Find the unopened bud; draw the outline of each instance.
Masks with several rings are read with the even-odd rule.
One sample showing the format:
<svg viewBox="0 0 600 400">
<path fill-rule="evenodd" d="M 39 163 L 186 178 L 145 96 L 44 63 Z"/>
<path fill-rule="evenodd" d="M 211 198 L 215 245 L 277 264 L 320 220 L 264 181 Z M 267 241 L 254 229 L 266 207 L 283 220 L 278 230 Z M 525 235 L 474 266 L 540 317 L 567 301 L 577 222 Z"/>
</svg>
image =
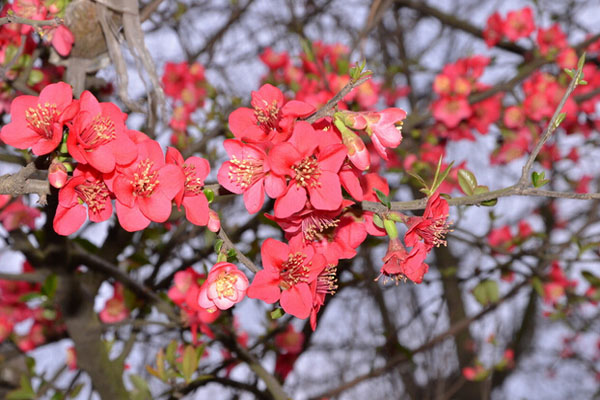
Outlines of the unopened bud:
<svg viewBox="0 0 600 400">
<path fill-rule="evenodd" d="M 220 219 L 217 213 L 209 208 L 209 218 L 207 226 L 209 230 L 216 233 L 220 230 Z"/>
<path fill-rule="evenodd" d="M 67 180 L 68 176 L 67 170 L 64 164 L 58 160 L 54 159 L 51 164 L 48 170 L 48 178 L 49 182 L 53 187 L 58 188 L 63 187 Z"/>
<path fill-rule="evenodd" d="M 398 238 L 398 233 L 395 222 L 389 219 L 384 219 L 384 227 L 390 239 L 394 239 Z"/>
</svg>

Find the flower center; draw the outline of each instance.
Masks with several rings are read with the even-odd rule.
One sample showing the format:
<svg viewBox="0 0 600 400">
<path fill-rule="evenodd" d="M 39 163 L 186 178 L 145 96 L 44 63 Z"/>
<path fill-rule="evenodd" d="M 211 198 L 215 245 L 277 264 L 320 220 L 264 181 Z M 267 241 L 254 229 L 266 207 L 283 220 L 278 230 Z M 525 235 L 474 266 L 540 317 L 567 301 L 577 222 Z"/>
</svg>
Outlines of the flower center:
<svg viewBox="0 0 600 400">
<path fill-rule="evenodd" d="M 216 291 L 219 298 L 224 298 L 222 297 L 230 298 L 235 296 L 236 290 L 234 286 L 238 278 L 236 275 L 225 272 L 221 272 L 218 277 L 215 283 L 216 287 Z"/>
<path fill-rule="evenodd" d="M 146 197 L 150 197 L 159 183 L 158 176 L 158 171 L 152 169 L 153 163 L 150 159 L 145 159 L 138 164 L 137 171 L 134 173 L 133 178 L 130 182 L 133 187 L 133 192 L 134 196 Z"/>
<path fill-rule="evenodd" d="M 258 122 L 259 126 L 260 126 L 269 130 L 276 130 L 279 113 L 279 108 L 277 105 L 276 101 L 274 101 L 270 104 L 263 100 L 264 104 L 262 107 L 256 107 L 254 112 Z"/>
<path fill-rule="evenodd" d="M 195 166 L 193 165 L 184 164 L 183 169 L 185 176 L 185 185 L 184 183 L 185 190 L 185 194 L 190 196 L 197 195 L 203 193 L 203 188 L 204 184 L 203 180 L 196 176 L 195 171 Z"/>
<path fill-rule="evenodd" d="M 56 121 L 58 113 L 56 104 L 44 103 L 46 104 L 38 104 L 35 108 L 33 107 L 28 108 L 25 112 L 26 121 L 30 129 L 34 130 L 39 136 L 49 139 L 53 137 L 52 126 L 55 121 Z"/>
<path fill-rule="evenodd" d="M 284 290 L 289 289 L 295 285 L 302 282 L 306 282 L 309 271 L 309 267 L 305 265 L 306 255 L 300 252 L 296 252 L 296 253 L 288 255 L 288 260 L 283 263 L 280 272 L 281 281 L 279 286 Z"/>
<path fill-rule="evenodd" d="M 309 156 L 304 159 L 299 163 L 291 167 L 295 174 L 294 178 L 296 181 L 297 185 L 304 187 L 308 186 L 313 187 L 320 186 L 319 178 L 321 174 L 320 167 L 315 157 Z"/>
<path fill-rule="evenodd" d="M 102 211 L 106 206 L 106 201 L 110 194 L 105 183 L 100 181 L 88 182 L 76 186 L 75 190 L 81 200 L 88 205 L 88 209 L 93 213 L 96 214 Z"/>
<path fill-rule="evenodd" d="M 302 230 L 305 241 L 309 242 L 323 239 L 328 233 L 332 233 L 335 227 L 337 227 L 340 220 L 336 218 L 332 218 L 325 215 L 318 215 L 315 211 L 302 219 Z"/>
<path fill-rule="evenodd" d="M 231 157 L 228 176 L 231 182 L 237 185 L 244 190 L 251 186 L 264 176 L 263 168 L 263 161 L 252 157 L 241 160 L 233 156 Z"/>
<path fill-rule="evenodd" d="M 87 147 L 94 148 L 108 143 L 116 138 L 115 124 L 109 117 L 105 117 L 101 115 L 97 115 L 92 121 L 90 125 L 81 133 L 80 138 L 81 140 Z"/>
</svg>

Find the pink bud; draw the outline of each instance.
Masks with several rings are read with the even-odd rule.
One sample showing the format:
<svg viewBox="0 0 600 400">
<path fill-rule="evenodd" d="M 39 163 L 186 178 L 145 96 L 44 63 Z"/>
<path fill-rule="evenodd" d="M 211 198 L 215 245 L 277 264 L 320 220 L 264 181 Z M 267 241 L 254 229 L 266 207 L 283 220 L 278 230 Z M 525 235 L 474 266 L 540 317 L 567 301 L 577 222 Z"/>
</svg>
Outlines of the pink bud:
<svg viewBox="0 0 600 400">
<path fill-rule="evenodd" d="M 63 187 L 67 180 L 68 176 L 66 167 L 63 163 L 54 159 L 51 164 L 48 171 L 48 178 L 49 182 L 53 187 L 58 188 Z"/>
<path fill-rule="evenodd" d="M 218 214 L 214 211 L 210 209 L 209 210 L 209 218 L 207 226 L 209 230 L 216 233 L 220 230 L 220 220 Z"/>
<path fill-rule="evenodd" d="M 206 280 L 202 285 L 198 297 L 198 304 L 210 312 L 218 311 L 216 309 L 226 310 L 242 300 L 245 297 L 249 282 L 247 278 L 235 265 L 225 262 L 219 262 L 211 269 Z"/>
<path fill-rule="evenodd" d="M 342 139 L 343 143 L 347 148 L 348 152 L 348 156 L 354 166 L 355 166 L 362 171 L 369 169 L 370 165 L 370 158 L 369 153 L 364 143 L 360 137 L 353 132 L 349 130 L 342 131 Z"/>
</svg>

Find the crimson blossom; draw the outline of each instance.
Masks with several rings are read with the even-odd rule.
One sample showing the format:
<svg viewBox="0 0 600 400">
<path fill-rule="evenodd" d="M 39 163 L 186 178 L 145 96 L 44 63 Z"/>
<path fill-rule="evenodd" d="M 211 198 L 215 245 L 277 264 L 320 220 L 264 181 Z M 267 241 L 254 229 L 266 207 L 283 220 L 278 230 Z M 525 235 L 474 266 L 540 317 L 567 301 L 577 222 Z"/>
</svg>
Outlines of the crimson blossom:
<svg viewBox="0 0 600 400">
<path fill-rule="evenodd" d="M 101 103 L 88 91 L 84 91 L 81 96 L 79 102 L 78 113 L 69 126 L 69 132 L 67 143 L 69 154 L 77 161 L 84 164 L 88 163 L 101 172 L 106 173 L 112 172 L 116 165 L 126 165 L 135 160 L 137 153 L 137 148 L 127 133 L 125 122 L 127 115 L 112 103 Z"/>
<path fill-rule="evenodd" d="M 252 283 L 248 289 L 248 297 L 260 299 L 270 304 L 279 300 L 284 311 L 299 318 L 304 319 L 309 316 L 313 305 L 313 296 L 309 286 L 319 275 L 325 267 L 326 261 L 322 254 L 316 254 L 312 246 L 300 247 L 293 244 L 287 244 L 270 238 L 265 240 L 261 248 L 261 253 L 263 269 L 257 272 Z"/>
<path fill-rule="evenodd" d="M 343 203 L 340 180 L 338 174 L 347 154 L 346 147 L 342 144 L 331 144 L 321 148 L 319 136 L 312 126 L 304 121 L 298 121 L 295 126 L 293 134 L 289 141 L 275 145 L 269 154 L 269 159 L 272 170 L 275 174 L 291 178 L 284 193 L 276 199 L 274 210 L 275 216 L 279 218 L 285 218 L 303 209 L 308 199 L 314 209 L 325 210 L 335 210 Z"/>
<path fill-rule="evenodd" d="M 39 97 L 26 95 L 15 98 L 11 105 L 11 122 L 3 127 L 0 133 L 0 139 L 7 144 L 20 149 L 27 149 L 31 147 L 33 154 L 38 155 L 48 154 L 57 148 L 62 139 L 64 124 L 72 118 L 75 112 L 70 106 L 73 102 L 71 86 L 63 82 L 59 82 L 45 87 L 40 93 Z"/>
<path fill-rule="evenodd" d="M 165 222 L 171 213 L 172 201 L 184 186 L 185 176 L 181 167 L 173 164 L 166 164 L 164 154 L 158 142 L 151 140 L 145 140 L 137 145 L 138 149 L 137 159 L 125 167 L 117 169 L 113 184 L 113 190 L 116 197 L 116 211 L 119 222 L 126 231 L 137 231 L 145 228 L 152 222 Z"/>
</svg>

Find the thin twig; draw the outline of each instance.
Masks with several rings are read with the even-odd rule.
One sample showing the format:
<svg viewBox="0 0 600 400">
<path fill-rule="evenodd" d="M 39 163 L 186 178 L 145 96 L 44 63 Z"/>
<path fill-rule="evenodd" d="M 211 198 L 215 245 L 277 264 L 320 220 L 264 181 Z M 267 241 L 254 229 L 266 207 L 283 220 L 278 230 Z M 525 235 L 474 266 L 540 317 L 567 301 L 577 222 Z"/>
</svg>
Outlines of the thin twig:
<svg viewBox="0 0 600 400">
<path fill-rule="evenodd" d="M 249 269 L 256 274 L 260 270 L 254 263 L 241 252 L 238 250 L 222 228 L 218 232 L 219 239 L 223 240 L 223 247 L 227 250 L 232 249 L 236 251 L 236 256 L 241 263 L 242 263 Z"/>
<path fill-rule="evenodd" d="M 366 75 L 356 81 L 352 80 L 347 84 L 331 99 L 321 108 L 311 115 L 305 119 L 308 123 L 313 123 L 320 119 L 330 115 L 331 110 L 349 93 L 355 88 L 359 86 L 371 78 L 371 75 Z"/>
<path fill-rule="evenodd" d="M 14 23 L 32 26 L 34 27 L 62 25 L 64 23 L 63 19 L 57 17 L 49 20 L 37 20 L 20 17 L 13 14 L 9 14 L 5 17 L 0 17 L 0 26 L 5 24 Z"/>
<path fill-rule="evenodd" d="M 569 97 L 573 92 L 579 83 L 579 80 L 582 74 L 584 63 L 583 62 L 574 74 L 572 79 L 567 89 L 555 111 L 551 119 L 534 149 L 529 156 L 522 170 L 522 173 L 518 183 L 519 187 L 525 187 L 529 182 L 529 173 L 537 156 L 546 142 L 557 128 L 558 126 L 557 122 L 560 114 Z"/>
</svg>

